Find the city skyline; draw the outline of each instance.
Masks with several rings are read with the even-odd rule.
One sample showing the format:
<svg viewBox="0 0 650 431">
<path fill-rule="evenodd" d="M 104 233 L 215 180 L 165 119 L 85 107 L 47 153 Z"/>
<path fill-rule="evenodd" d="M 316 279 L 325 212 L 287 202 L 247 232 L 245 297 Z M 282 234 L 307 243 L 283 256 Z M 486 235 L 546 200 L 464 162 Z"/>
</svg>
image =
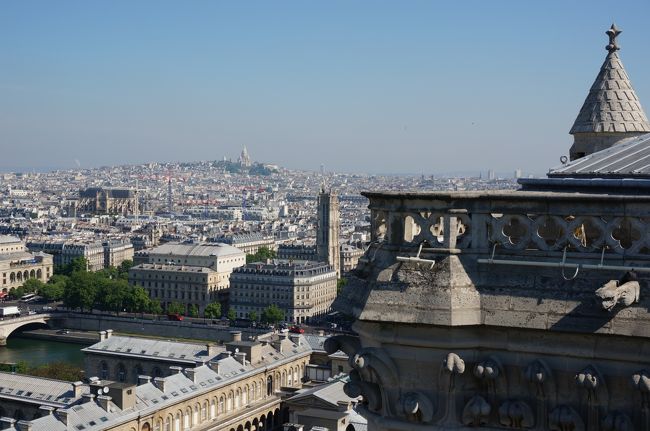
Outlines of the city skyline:
<svg viewBox="0 0 650 431">
<path fill-rule="evenodd" d="M 328 171 L 377 173 L 440 174 L 461 171 L 546 173 L 571 146 L 570 128 L 606 53 L 604 31 L 614 20 L 623 30 L 621 56 L 642 104 L 650 98 L 650 84 L 641 72 L 649 66 L 643 48 L 650 39 L 642 18 L 650 5 L 632 1 L 612 15 L 604 2 L 547 3 L 543 5 L 503 2 L 488 6 L 477 2 L 449 5 L 413 1 L 407 5 L 392 3 L 263 4 L 196 3 L 190 7 L 164 3 L 137 3 L 86 4 L 81 2 L 4 4 L 0 24 L 0 132 L 4 155 L 0 171 L 24 171 L 176 161 L 220 160 L 224 155 L 234 158 L 245 145 L 256 160 L 293 169 L 317 170 L 322 162 Z"/>
</svg>

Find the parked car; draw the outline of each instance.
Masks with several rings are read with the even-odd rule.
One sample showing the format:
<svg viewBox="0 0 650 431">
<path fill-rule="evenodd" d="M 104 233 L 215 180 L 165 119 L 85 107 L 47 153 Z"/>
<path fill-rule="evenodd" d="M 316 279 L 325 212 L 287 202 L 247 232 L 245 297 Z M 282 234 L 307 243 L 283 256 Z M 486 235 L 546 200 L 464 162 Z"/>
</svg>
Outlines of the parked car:
<svg viewBox="0 0 650 431">
<path fill-rule="evenodd" d="M 304 329 L 298 326 L 292 326 L 289 330 L 290 332 L 299 334 L 303 334 L 305 331 Z"/>
<path fill-rule="evenodd" d="M 70 332 L 70 330 L 68 329 L 62 329 L 58 331 L 57 330 L 57 334 L 69 334 Z"/>
<path fill-rule="evenodd" d="M 178 313 L 174 313 L 172 314 L 168 314 L 168 320 L 177 321 L 182 321 L 184 317 L 184 316 Z"/>
</svg>

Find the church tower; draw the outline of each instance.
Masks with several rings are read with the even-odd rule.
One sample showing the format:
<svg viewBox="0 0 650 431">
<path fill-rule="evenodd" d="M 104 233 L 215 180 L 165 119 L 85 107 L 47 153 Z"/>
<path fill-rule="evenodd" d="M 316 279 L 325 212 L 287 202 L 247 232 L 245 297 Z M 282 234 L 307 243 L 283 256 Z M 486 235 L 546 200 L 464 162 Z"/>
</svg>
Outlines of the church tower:
<svg viewBox="0 0 650 431">
<path fill-rule="evenodd" d="M 627 141 L 637 136 L 650 132 L 650 125 L 618 54 L 620 47 L 617 43 L 617 36 L 622 32 L 613 23 L 611 27 L 606 33 L 609 38 L 609 43 L 606 47 L 608 54 L 569 133 L 574 136 L 574 142 L 570 150 L 570 159 L 573 160 Z"/>
<path fill-rule="evenodd" d="M 317 245 L 317 253 L 320 261 L 327 262 L 336 270 L 338 276 L 340 277 L 340 254 L 339 233 L 340 229 L 339 206 L 338 195 L 332 191 L 326 192 L 323 186 L 318 197 L 318 222 Z"/>
</svg>

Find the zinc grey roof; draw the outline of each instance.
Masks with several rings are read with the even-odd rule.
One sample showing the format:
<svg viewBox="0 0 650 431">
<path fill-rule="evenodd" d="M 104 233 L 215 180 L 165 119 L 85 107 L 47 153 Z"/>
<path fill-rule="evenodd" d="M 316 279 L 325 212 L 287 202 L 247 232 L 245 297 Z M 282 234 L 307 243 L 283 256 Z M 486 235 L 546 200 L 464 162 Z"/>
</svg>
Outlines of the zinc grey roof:
<svg viewBox="0 0 650 431">
<path fill-rule="evenodd" d="M 621 32 L 613 25 L 607 33 L 610 37 L 610 43 L 607 47 L 608 53 L 576 119 L 569 134 L 583 133 L 612 132 L 620 133 L 631 132 L 650 132 L 650 125 L 619 56 L 615 38 Z"/>
<path fill-rule="evenodd" d="M 339 401 L 349 402 L 357 400 L 359 398 L 352 398 L 346 395 L 343 389 L 343 385 L 350 379 L 346 376 L 327 383 L 310 388 L 297 391 L 297 394 L 291 398 L 291 401 L 314 397 L 319 399 L 335 407 L 338 406 Z"/>
<path fill-rule="evenodd" d="M 72 383 L 64 381 L 3 372 L 0 372 L 0 400 L 5 399 L 10 399 L 21 400 L 25 402 L 32 402 L 43 405 L 58 406 L 62 406 L 75 399 L 74 394 L 74 389 Z M 89 392 L 88 387 L 82 392 Z"/>
<path fill-rule="evenodd" d="M 18 237 L 7 235 L 0 235 L 0 244 L 13 243 L 20 243 L 21 241 Z"/>
<path fill-rule="evenodd" d="M 165 385 L 165 392 L 160 391 L 153 383 L 149 382 L 135 387 L 136 405 L 128 409 L 120 410 L 115 404 L 111 404 L 111 412 L 104 411 L 96 401 L 79 401 L 67 405 L 65 409 L 68 413 L 67 426 L 59 419 L 57 413 L 39 418 L 31 421 L 33 431 L 95 431 L 113 428 L 154 410 L 158 410 L 177 403 L 181 400 L 227 385 L 257 370 L 262 369 L 273 363 L 280 363 L 291 360 L 297 355 L 308 354 L 311 350 L 307 343 L 303 342 L 297 347 L 286 339 L 282 353 L 276 351 L 269 345 L 263 347 L 263 355 L 267 356 L 261 363 L 241 365 L 234 357 L 224 357 L 217 360 L 219 365 L 219 374 L 206 365 L 194 367 L 195 381 L 191 380 L 183 373 L 177 373 L 163 378 Z M 140 345 L 151 340 L 134 337 L 133 341 Z M 108 340 L 129 337 L 111 336 Z M 103 344 L 101 342 L 91 347 Z M 179 342 L 174 344 L 189 344 Z"/>
<path fill-rule="evenodd" d="M 176 362 L 184 362 L 206 361 L 211 358 L 207 354 L 207 346 L 203 345 L 184 342 L 180 342 L 113 335 L 108 338 L 84 349 L 81 351 L 94 353 L 107 354 L 134 355 L 140 357 L 146 357 L 161 360 L 170 360 Z"/>
<path fill-rule="evenodd" d="M 552 169 L 548 174 L 548 177 L 578 177 L 601 178 L 650 178 L 650 133 L 642 135 L 627 142 L 593 153 Z"/>
<path fill-rule="evenodd" d="M 166 243 L 151 250 L 149 255 L 173 255 L 196 256 L 218 256 L 239 255 L 244 252 L 233 246 L 221 243 L 208 243 L 204 244 L 188 243 Z"/>
</svg>

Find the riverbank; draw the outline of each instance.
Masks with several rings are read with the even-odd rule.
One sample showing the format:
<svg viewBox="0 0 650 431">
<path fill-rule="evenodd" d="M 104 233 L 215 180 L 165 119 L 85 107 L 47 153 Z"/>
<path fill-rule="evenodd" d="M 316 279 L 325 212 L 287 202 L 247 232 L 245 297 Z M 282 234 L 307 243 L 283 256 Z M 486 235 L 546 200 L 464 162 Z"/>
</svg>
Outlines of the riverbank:
<svg viewBox="0 0 650 431">
<path fill-rule="evenodd" d="M 99 341 L 99 335 L 97 332 L 87 331 L 76 331 L 70 330 L 66 332 L 62 332 L 61 330 L 47 329 L 35 329 L 37 330 L 22 331 L 19 337 L 24 338 L 35 339 L 48 341 L 53 340 L 61 342 L 77 344 L 89 346 Z"/>
</svg>

